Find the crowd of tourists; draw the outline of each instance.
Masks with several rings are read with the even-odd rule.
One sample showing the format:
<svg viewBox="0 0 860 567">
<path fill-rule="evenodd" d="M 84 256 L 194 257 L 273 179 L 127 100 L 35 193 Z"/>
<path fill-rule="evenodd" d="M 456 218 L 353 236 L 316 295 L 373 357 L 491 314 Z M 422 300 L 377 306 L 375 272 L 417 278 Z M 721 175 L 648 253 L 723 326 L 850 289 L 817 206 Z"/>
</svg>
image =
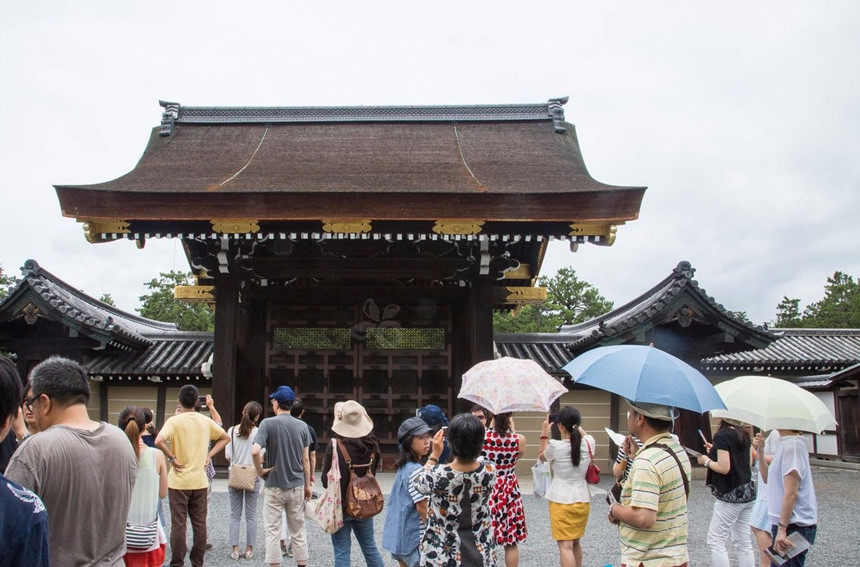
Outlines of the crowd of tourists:
<svg viewBox="0 0 860 567">
<path fill-rule="evenodd" d="M 527 447 L 510 413 L 493 414 L 479 406 L 449 419 L 437 405 L 427 405 L 398 425 L 399 454 L 390 495 L 384 500 L 375 476 L 383 461 L 373 422 L 362 405 L 350 399 L 335 404 L 329 444 L 317 445 L 317 432 L 303 420 L 303 404 L 290 387 L 282 384 L 268 398 L 272 417 L 261 419 L 264 407 L 255 400 L 245 404 L 237 424 L 225 430 L 211 396 L 201 397 L 193 384 L 181 387 L 175 413 L 156 431 L 151 410 L 130 406 L 120 410 L 117 426 L 89 419 L 87 409 L 90 393 L 86 372 L 77 362 L 54 356 L 34 367 L 23 386 L 13 363 L 0 356 L 0 437 L 3 449 L 0 480 L 0 534 L 4 550 L 0 564 L 12 566 L 141 566 L 184 565 L 187 554 L 193 567 L 203 566 L 208 544 L 208 503 L 215 471 L 211 460 L 222 451 L 230 465 L 228 487 L 230 503 L 229 555 L 233 560 L 254 558 L 261 491 L 265 549 L 259 554 L 268 565 L 281 565 L 287 555 L 299 566 L 311 560 L 305 520 L 316 522 L 329 533 L 336 567 L 349 566 L 353 535 L 368 567 L 382 567 L 386 553 L 402 567 L 519 565 L 519 546 L 529 536 L 515 467 Z M 779 430 L 765 436 L 726 418 L 696 461 L 707 470 L 706 482 L 716 499 L 707 538 L 712 566 L 729 566 L 731 554 L 739 567 L 771 564 L 767 551 L 783 553 L 799 542 L 795 533 L 814 543 L 818 512 L 805 443 L 797 431 Z M 622 566 L 687 566 L 687 506 L 692 472 L 688 453 L 672 433 L 676 410 L 663 405 L 628 402 L 627 432 L 613 470 L 617 483 L 609 493 L 608 521 L 617 525 Z M 595 439 L 582 428 L 578 409 L 565 406 L 542 422 L 537 459 L 550 465 L 552 476 L 544 492 L 561 567 L 582 567 L 585 532 L 593 496 Z M 385 506 L 381 552 L 374 536 L 374 519 Z M 319 484 L 315 475 L 317 451 L 322 454 Z M 161 502 L 168 497 L 169 535 Z M 190 519 L 193 545 L 187 550 L 186 527 Z M 785 564 L 804 565 L 805 552 Z M 240 547 L 242 518 L 246 545 Z"/>
</svg>

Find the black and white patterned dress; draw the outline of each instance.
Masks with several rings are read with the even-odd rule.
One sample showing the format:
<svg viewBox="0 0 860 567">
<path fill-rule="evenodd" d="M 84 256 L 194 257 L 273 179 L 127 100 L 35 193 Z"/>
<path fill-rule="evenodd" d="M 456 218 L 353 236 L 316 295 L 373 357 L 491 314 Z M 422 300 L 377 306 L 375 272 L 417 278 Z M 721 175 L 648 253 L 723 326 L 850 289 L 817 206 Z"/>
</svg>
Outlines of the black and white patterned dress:
<svg viewBox="0 0 860 567">
<path fill-rule="evenodd" d="M 417 476 L 415 486 L 418 491 L 429 496 L 429 505 L 426 529 L 420 547 L 421 565 L 425 567 L 475 567 L 496 565 L 496 546 L 488 503 L 493 488 L 495 476 L 491 467 L 482 463 L 476 470 L 467 473 L 455 471 L 449 466 L 439 465 Z"/>
</svg>

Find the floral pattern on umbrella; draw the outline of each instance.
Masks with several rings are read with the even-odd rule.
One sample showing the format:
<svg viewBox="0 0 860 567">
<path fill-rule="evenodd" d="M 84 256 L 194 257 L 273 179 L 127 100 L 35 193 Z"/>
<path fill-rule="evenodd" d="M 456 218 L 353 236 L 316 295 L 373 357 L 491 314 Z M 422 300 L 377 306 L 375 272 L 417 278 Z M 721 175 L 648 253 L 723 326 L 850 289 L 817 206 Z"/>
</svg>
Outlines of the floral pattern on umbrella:
<svg viewBox="0 0 860 567">
<path fill-rule="evenodd" d="M 520 411 L 532 411 L 549 412 L 551 404 L 568 390 L 558 380 L 546 372 L 542 367 L 532 360 L 503 357 L 496 359 L 480 362 L 463 374 L 461 390 L 458 397 L 468 400 L 480 405 L 495 414 Z"/>
</svg>

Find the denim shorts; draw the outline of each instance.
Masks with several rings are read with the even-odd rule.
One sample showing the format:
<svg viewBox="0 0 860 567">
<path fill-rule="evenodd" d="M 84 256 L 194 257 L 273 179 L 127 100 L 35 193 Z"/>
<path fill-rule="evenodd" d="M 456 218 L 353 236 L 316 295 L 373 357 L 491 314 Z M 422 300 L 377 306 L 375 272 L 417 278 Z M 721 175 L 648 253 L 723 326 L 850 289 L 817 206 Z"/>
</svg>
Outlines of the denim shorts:
<svg viewBox="0 0 860 567">
<path fill-rule="evenodd" d="M 420 553 L 417 547 L 414 551 L 406 555 L 400 555 L 392 553 L 390 554 L 395 560 L 403 563 L 409 567 L 418 567 L 420 559 Z"/>
<path fill-rule="evenodd" d="M 768 505 L 767 501 L 757 499 L 754 504 L 753 508 L 750 515 L 750 526 L 757 529 L 770 533 L 771 531 L 772 521 L 768 513 Z"/>
</svg>

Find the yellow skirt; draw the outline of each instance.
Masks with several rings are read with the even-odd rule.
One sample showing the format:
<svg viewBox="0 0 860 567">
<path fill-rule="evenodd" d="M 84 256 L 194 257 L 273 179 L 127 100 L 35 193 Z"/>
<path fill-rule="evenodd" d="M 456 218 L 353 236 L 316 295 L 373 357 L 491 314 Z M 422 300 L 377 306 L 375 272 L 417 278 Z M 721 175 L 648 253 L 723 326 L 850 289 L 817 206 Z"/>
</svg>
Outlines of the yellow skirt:
<svg viewBox="0 0 860 567">
<path fill-rule="evenodd" d="M 585 502 L 562 504 L 549 502 L 549 513 L 551 524 L 552 536 L 555 541 L 566 541 L 580 539 L 584 534 L 590 510 L 590 502 Z"/>
</svg>

